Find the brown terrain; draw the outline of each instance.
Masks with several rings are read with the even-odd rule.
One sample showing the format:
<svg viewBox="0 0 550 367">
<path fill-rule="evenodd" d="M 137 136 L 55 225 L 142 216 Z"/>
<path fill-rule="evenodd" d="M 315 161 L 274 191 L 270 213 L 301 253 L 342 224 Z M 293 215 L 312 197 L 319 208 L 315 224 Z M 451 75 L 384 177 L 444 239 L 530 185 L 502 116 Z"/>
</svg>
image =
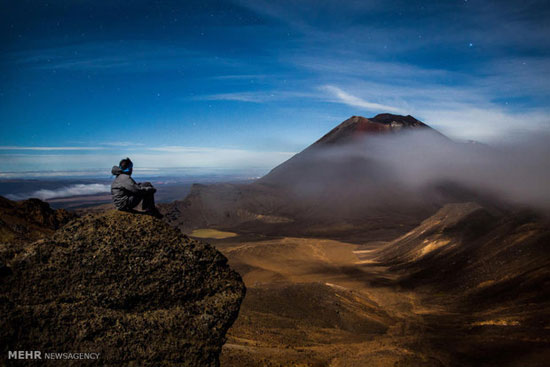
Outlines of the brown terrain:
<svg viewBox="0 0 550 367">
<path fill-rule="evenodd" d="M 355 244 L 331 240 L 289 237 L 239 240 L 235 237 L 217 242 L 217 246 L 229 259 L 230 264 L 242 275 L 247 287 L 247 293 L 237 321 L 231 329 L 221 357 L 222 366 L 546 366 L 550 353 L 550 300 L 548 291 L 550 258 L 550 225 L 531 213 L 491 213 L 474 203 L 447 205 L 413 230 L 388 243 Z"/>
<path fill-rule="evenodd" d="M 75 218 L 75 214 L 63 209 L 54 210 L 46 203 L 37 199 L 32 199 L 20 201 L 12 201 L 0 196 L 0 240 L 7 243 L 23 243 L 42 238 L 53 233 L 57 229 L 69 221 Z"/>
<path fill-rule="evenodd" d="M 473 191 L 450 182 L 440 182 L 422 193 L 412 192 L 384 167 L 364 156 L 353 154 L 353 149 L 361 149 L 354 143 L 366 136 L 394 134 L 420 129 L 432 134 L 444 144 L 456 144 L 413 117 L 384 114 L 369 119 L 355 116 L 345 121 L 319 140 L 254 183 L 246 185 L 195 185 L 187 197 L 163 208 L 169 222 L 199 237 L 208 238 L 227 256 L 231 264 L 243 277 L 248 290 L 238 319 L 230 331 L 221 356 L 222 366 L 546 366 L 550 353 L 550 309 L 549 304 L 550 226 L 546 215 L 511 206 L 485 193 Z M 348 150 L 344 155 L 325 154 L 336 147 Z"/>
</svg>

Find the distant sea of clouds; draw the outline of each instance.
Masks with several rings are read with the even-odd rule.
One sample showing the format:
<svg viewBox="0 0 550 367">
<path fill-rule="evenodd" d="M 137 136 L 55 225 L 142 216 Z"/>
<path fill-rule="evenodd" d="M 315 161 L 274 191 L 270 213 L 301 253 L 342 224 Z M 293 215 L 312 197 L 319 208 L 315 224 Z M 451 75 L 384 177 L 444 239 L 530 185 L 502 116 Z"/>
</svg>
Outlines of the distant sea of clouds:
<svg viewBox="0 0 550 367">
<path fill-rule="evenodd" d="M 97 183 L 90 184 L 75 184 L 58 188 L 53 190 L 45 189 L 36 190 L 36 191 L 18 194 L 12 194 L 6 195 L 8 199 L 15 200 L 21 200 L 29 198 L 38 198 L 42 200 L 46 200 L 56 198 L 70 197 L 74 196 L 91 195 L 110 192 L 110 185 Z"/>
</svg>

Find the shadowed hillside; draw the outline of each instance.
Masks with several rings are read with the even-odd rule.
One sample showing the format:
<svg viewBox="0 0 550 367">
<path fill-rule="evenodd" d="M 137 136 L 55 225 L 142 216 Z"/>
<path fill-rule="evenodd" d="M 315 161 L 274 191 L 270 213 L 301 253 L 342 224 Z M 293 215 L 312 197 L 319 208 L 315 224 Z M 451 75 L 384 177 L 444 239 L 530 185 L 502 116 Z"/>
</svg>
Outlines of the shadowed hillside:
<svg viewBox="0 0 550 367">
<path fill-rule="evenodd" d="M 550 321 L 550 291 L 547 286 L 550 282 L 550 224 L 547 219 L 532 211 L 504 212 L 492 211 L 474 203 L 448 205 L 426 220 L 416 229 L 393 241 L 375 253 L 377 261 L 389 266 L 392 271 L 406 274 L 401 281 L 402 285 L 409 287 L 425 286 L 460 296 L 459 300 L 453 298 L 449 303 L 455 307 L 468 309 L 472 307 L 485 310 L 490 314 L 496 304 L 500 310 L 506 309 L 513 321 L 528 325 L 548 325 Z"/>
<path fill-rule="evenodd" d="M 52 234 L 55 230 L 59 228 L 70 220 L 76 217 L 74 214 L 63 209 L 54 210 L 46 203 L 38 199 L 31 199 L 20 201 L 12 201 L 0 196 L 0 242 L 9 243 L 23 243 L 35 240 Z"/>
<path fill-rule="evenodd" d="M 378 241 L 360 245 L 322 239 L 284 238 L 239 242 L 230 239 L 218 244 L 233 266 L 242 274 L 248 290 L 239 318 L 229 333 L 229 339 L 223 350 L 222 361 L 225 366 L 282 366 L 293 365 L 334 366 L 450 366 L 519 366 L 544 367 L 550 357 L 548 271 L 550 264 L 550 226 L 547 220 L 531 212 L 503 212 L 487 209 L 475 203 L 447 205 L 410 232 L 385 244 Z"/>
</svg>

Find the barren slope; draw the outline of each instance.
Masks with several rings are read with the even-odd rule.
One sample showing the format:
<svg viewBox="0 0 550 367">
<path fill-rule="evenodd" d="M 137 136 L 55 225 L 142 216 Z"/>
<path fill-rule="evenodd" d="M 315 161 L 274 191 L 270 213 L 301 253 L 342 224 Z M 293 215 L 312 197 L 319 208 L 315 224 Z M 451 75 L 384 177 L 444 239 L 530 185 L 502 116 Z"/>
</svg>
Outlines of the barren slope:
<svg viewBox="0 0 550 367">
<path fill-rule="evenodd" d="M 238 243 L 226 240 L 218 245 L 235 268 L 242 274 L 248 290 L 239 318 L 229 333 L 222 355 L 223 366 L 462 366 L 545 366 L 550 354 L 548 287 L 549 224 L 535 216 L 493 212 L 471 203 L 448 206 L 407 234 L 389 243 L 377 242 L 360 245 L 328 240 L 296 238 L 287 238 Z"/>
</svg>

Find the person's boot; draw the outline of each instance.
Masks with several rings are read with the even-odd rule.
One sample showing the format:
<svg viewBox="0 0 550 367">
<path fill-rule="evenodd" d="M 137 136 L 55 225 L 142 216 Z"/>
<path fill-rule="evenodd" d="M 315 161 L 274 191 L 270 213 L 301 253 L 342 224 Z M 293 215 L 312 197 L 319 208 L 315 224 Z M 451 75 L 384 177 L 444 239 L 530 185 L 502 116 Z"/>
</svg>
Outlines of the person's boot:
<svg viewBox="0 0 550 367">
<path fill-rule="evenodd" d="M 155 206 L 155 208 L 145 211 L 144 214 L 150 215 L 158 219 L 162 219 L 163 217 L 163 215 L 159 212 L 157 208 Z"/>
</svg>

